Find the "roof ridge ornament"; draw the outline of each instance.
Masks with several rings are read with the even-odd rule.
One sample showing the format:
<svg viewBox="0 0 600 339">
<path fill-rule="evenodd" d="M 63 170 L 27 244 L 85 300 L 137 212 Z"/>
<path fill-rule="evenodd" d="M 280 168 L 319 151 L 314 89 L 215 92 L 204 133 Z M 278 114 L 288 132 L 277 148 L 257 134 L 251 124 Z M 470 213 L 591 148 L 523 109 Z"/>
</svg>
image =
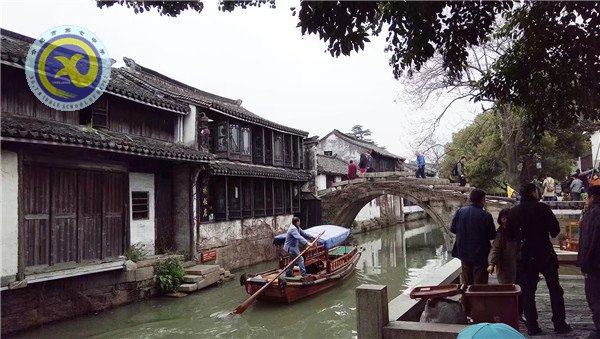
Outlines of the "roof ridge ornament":
<svg viewBox="0 0 600 339">
<path fill-rule="evenodd" d="M 141 71 L 141 69 L 139 65 L 132 59 L 127 57 L 123 57 L 123 60 L 126 66 L 136 71 Z"/>
</svg>

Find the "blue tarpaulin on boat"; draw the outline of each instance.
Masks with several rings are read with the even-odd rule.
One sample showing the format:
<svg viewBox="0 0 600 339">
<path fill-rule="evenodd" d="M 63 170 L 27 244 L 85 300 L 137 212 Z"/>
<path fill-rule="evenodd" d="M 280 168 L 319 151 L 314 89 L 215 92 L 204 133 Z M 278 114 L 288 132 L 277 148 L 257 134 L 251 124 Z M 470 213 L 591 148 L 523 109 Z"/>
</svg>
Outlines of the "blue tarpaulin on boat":
<svg viewBox="0 0 600 339">
<path fill-rule="evenodd" d="M 325 232 L 319 239 L 319 243 L 324 245 L 325 249 L 330 249 L 344 242 L 348 237 L 350 233 L 350 229 L 348 228 L 332 225 L 320 225 L 309 228 L 304 231 L 313 237 L 317 237 L 321 232 Z M 273 243 L 282 245 L 285 241 L 286 233 L 274 236 Z"/>
</svg>

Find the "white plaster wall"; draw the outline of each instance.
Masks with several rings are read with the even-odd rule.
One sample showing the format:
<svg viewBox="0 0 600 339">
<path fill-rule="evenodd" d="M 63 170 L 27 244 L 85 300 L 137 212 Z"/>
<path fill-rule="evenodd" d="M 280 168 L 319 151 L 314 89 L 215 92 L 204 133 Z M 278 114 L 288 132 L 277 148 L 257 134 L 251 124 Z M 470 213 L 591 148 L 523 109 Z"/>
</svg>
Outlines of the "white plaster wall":
<svg viewBox="0 0 600 339">
<path fill-rule="evenodd" d="M 334 182 L 340 182 L 342 181 L 342 177 L 340 176 L 335 176 L 334 178 Z"/>
<path fill-rule="evenodd" d="M 2 223 L 0 227 L 1 228 L 0 249 L 1 247 L 0 270 L 1 276 L 5 276 L 16 275 L 17 271 L 18 253 L 18 162 L 17 153 L 8 151 L 2 150 L 0 156 L 1 195 L 0 200 L 2 215 L 1 219 Z"/>
<path fill-rule="evenodd" d="M 326 176 L 322 174 L 318 174 L 316 178 L 316 182 L 317 190 L 323 190 L 327 188 L 326 180 Z"/>
<path fill-rule="evenodd" d="M 194 145 L 196 141 L 196 132 L 197 126 L 196 122 L 197 116 L 197 111 L 196 106 L 190 104 L 190 113 L 185 116 L 183 122 L 183 143 L 187 145 Z"/>
<path fill-rule="evenodd" d="M 251 227 L 254 225 L 262 224 L 270 225 L 269 229 L 258 231 L 264 236 L 269 236 L 282 233 L 286 231 L 291 222 L 293 215 L 282 215 L 280 216 L 270 216 L 251 219 L 237 220 L 203 223 L 200 225 L 198 233 L 199 247 L 204 248 L 210 248 L 226 246 L 231 242 L 238 240 L 244 239 L 242 226 Z"/>
<path fill-rule="evenodd" d="M 347 162 L 350 160 L 354 160 L 357 164 L 360 158 L 361 150 L 356 146 L 350 144 L 340 139 L 336 135 L 332 134 L 326 138 L 322 140 L 318 143 L 317 150 L 319 154 L 324 154 L 325 151 L 332 151 L 333 154 L 337 154 L 337 157 L 342 159 Z"/>
<path fill-rule="evenodd" d="M 242 225 L 241 220 L 232 220 L 228 221 L 223 221 L 211 223 L 204 223 L 199 226 L 198 237 L 200 245 L 204 248 L 223 246 L 227 245 L 228 242 L 242 238 Z"/>
<path fill-rule="evenodd" d="M 370 220 L 374 218 L 379 218 L 381 215 L 380 208 L 377 204 L 375 199 L 371 201 L 362 208 L 358 214 L 355 219 L 357 221 L 366 221 Z"/>
<path fill-rule="evenodd" d="M 590 139 L 592 146 L 592 156 L 594 164 L 594 168 L 598 168 L 598 166 L 600 162 L 600 131 L 595 131 L 597 132 L 594 132 L 590 138 Z"/>
<path fill-rule="evenodd" d="M 144 246 L 144 254 L 151 255 L 155 254 L 155 198 L 154 175 L 155 174 L 129 172 L 129 178 L 130 192 L 129 196 L 130 200 L 130 238 L 131 244 L 142 243 Z M 133 220 L 132 213 L 131 191 L 145 191 L 149 192 L 149 212 L 148 219 L 140 220 Z"/>
</svg>

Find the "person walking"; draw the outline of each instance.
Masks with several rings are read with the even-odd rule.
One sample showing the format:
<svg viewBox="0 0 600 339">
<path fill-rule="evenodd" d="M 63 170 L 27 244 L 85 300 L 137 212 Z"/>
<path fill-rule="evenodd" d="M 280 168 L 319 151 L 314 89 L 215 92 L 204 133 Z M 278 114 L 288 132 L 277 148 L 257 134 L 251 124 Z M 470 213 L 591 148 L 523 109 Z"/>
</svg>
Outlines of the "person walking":
<svg viewBox="0 0 600 339">
<path fill-rule="evenodd" d="M 532 183 L 535 184 L 538 191 L 538 194 L 542 195 L 543 193 L 543 184 L 541 180 L 535 175 L 533 177 Z"/>
<path fill-rule="evenodd" d="M 600 186 L 600 178 L 597 171 L 595 169 L 592 175 L 592 176 L 589 181 L 589 187 L 596 186 Z"/>
<path fill-rule="evenodd" d="M 369 172 L 374 172 L 373 165 L 373 158 L 371 154 L 371 151 L 367 151 L 366 154 L 367 160 L 366 171 Z"/>
<path fill-rule="evenodd" d="M 352 180 L 357 178 L 358 177 L 357 172 L 357 167 L 353 160 L 350 160 L 348 166 L 348 171 L 347 176 L 348 180 Z"/>
<path fill-rule="evenodd" d="M 592 312 L 592 317 L 595 329 L 590 334 L 588 338 L 600 339 L 600 238 L 600 186 L 593 185 L 587 190 L 586 211 L 582 217 L 580 224 L 578 259 L 578 265 L 585 278 L 585 292 L 588 305 Z"/>
<path fill-rule="evenodd" d="M 573 179 L 570 185 L 571 197 L 573 201 L 581 201 L 581 195 L 583 188 L 583 183 L 579 176 L 573 176 Z"/>
<path fill-rule="evenodd" d="M 555 191 L 555 181 L 552 177 L 548 176 L 544 179 L 544 180 L 542 184 L 543 192 L 543 200 L 546 201 L 556 201 L 557 199 Z M 537 191 L 537 187 L 536 185 L 536 189 Z"/>
<path fill-rule="evenodd" d="M 458 178 L 459 178 L 460 186 L 466 186 L 466 182 L 467 182 L 465 174 L 465 167 L 466 157 L 462 156 L 459 162 L 455 165 Z"/>
<path fill-rule="evenodd" d="M 425 178 L 425 160 L 424 155 L 420 154 L 420 152 L 419 151 L 415 151 L 416 160 L 417 166 L 416 174 L 416 178 Z"/>
<path fill-rule="evenodd" d="M 461 260 L 461 266 L 462 270 L 461 277 L 462 283 L 467 285 L 478 284 L 487 284 L 489 275 L 487 271 L 488 261 L 488 256 L 491 248 L 490 241 L 495 238 L 496 232 L 493 219 L 490 213 L 484 210 L 486 193 L 480 189 L 474 189 L 470 194 L 470 205 L 459 209 L 454 215 L 451 226 L 451 232 L 456 235 L 456 240 L 452 252 L 453 256 Z"/>
<path fill-rule="evenodd" d="M 308 244 L 308 239 L 312 239 L 312 237 L 301 229 L 300 225 L 301 223 L 300 218 L 296 217 L 292 217 L 292 224 L 288 228 L 283 249 L 288 253 L 294 258 L 299 256 L 300 252 L 299 247 L 299 243 L 304 245 Z M 297 262 L 301 275 L 303 276 L 307 274 L 304 263 L 303 257 L 300 257 Z M 291 265 L 289 269 L 286 271 L 285 276 L 289 277 L 293 276 L 293 265 Z"/>
<path fill-rule="evenodd" d="M 552 319 L 556 333 L 566 333 L 571 331 L 571 327 L 566 322 L 565 306 L 562 287 L 559 282 L 557 256 L 550 241 L 550 237 L 555 238 L 560 232 L 559 223 L 551 209 L 548 205 L 540 202 L 537 190 L 534 184 L 528 183 L 521 188 L 521 202 L 510 210 L 508 221 L 510 228 L 519 232 L 521 236 L 521 248 L 520 259 L 518 263 L 519 281 L 522 290 L 524 313 L 526 320 L 527 334 L 536 335 L 542 332 L 537 322 L 538 316 L 535 300 L 535 295 L 540 273 L 544 276 L 549 292 L 552 311 Z"/>
<path fill-rule="evenodd" d="M 367 164 L 368 162 L 366 153 L 362 153 L 360 154 L 359 165 L 358 164 L 360 173 L 365 173 L 367 168 Z"/>
<path fill-rule="evenodd" d="M 499 284 L 515 284 L 517 280 L 517 261 L 520 244 L 518 232 L 509 228 L 508 223 L 509 207 L 500 211 L 497 219 L 499 226 L 497 230 L 496 236 L 493 242 L 489 257 L 488 273 L 493 274 L 495 270 Z"/>
</svg>

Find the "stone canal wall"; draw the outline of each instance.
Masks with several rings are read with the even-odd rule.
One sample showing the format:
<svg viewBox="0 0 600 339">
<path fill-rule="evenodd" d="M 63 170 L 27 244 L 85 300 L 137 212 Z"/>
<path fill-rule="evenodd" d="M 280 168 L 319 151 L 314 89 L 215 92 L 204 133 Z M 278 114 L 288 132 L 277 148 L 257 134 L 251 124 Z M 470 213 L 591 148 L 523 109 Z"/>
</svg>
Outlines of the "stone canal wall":
<svg viewBox="0 0 600 339">
<path fill-rule="evenodd" d="M 287 229 L 291 222 L 293 215 L 279 216 L 217 222 L 203 223 L 199 225 L 197 247 L 200 254 L 208 251 L 215 250 L 217 254 L 216 260 L 209 262 L 220 265 L 228 270 L 233 270 L 248 266 L 265 261 L 272 260 L 276 258 L 275 248 L 272 244 L 272 239 L 274 235 L 284 233 Z"/>
<path fill-rule="evenodd" d="M 154 266 L 157 260 L 151 261 L 139 262 L 135 269 L 129 270 L 122 268 L 116 270 L 83 275 L 34 283 L 30 283 L 24 287 L 1 292 L 1 331 L 2 335 L 55 321 L 100 311 L 112 307 L 141 300 L 157 294 L 158 290 L 154 285 Z"/>
</svg>

